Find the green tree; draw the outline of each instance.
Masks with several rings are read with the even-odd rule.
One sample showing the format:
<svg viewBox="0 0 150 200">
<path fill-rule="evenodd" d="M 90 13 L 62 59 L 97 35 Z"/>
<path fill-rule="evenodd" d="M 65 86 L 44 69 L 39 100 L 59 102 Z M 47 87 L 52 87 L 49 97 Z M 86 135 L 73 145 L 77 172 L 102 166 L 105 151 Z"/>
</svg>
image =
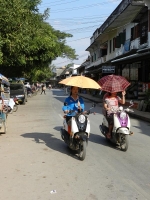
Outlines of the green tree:
<svg viewBox="0 0 150 200">
<path fill-rule="evenodd" d="M 30 74 L 31 75 L 25 75 L 28 77 L 32 79 L 32 81 L 37 82 L 35 81 L 41 82 L 45 81 L 51 77 L 52 76 L 52 72 L 51 72 L 50 68 L 45 68 L 41 70 L 39 69 L 40 70 L 34 69 L 32 70 Z"/>
<path fill-rule="evenodd" d="M 0 71 L 8 76 L 24 76 L 36 70 L 48 69 L 49 64 L 58 57 L 66 57 L 70 59 L 76 59 L 75 50 L 70 47 L 66 44 L 66 37 L 71 37 L 73 35 L 62 32 L 58 30 L 54 30 L 51 25 L 44 21 L 49 17 L 49 10 L 47 9 L 43 14 L 39 13 L 37 6 L 42 2 L 39 0 L 10 0 L 8 1 L 4 0 L 0 0 L 0 30 L 1 34 L 0 41 Z"/>
</svg>

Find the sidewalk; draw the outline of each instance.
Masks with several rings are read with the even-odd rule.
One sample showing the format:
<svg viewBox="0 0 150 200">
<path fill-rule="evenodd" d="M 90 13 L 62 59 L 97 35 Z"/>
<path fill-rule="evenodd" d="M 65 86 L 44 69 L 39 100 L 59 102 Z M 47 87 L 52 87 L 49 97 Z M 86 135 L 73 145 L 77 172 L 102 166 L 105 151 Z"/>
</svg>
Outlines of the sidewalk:
<svg viewBox="0 0 150 200">
<path fill-rule="evenodd" d="M 148 112 L 140 111 L 135 108 L 133 113 L 129 113 L 129 114 L 131 117 L 139 119 L 145 121 L 150 122 L 150 112 Z M 89 94 L 83 94 L 81 93 L 78 95 L 84 98 L 92 101 L 99 104 L 101 107 L 102 105 L 102 99 L 98 98 L 100 97 L 95 97 Z M 128 103 L 129 105 L 129 102 L 127 102 L 126 107 Z"/>
</svg>

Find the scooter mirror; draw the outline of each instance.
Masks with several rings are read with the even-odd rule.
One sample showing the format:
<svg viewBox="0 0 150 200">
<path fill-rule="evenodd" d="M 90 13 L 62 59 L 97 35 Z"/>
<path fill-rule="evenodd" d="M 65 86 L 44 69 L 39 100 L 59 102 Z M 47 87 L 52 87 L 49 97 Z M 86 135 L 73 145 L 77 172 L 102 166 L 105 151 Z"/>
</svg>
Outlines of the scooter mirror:
<svg viewBox="0 0 150 200">
<path fill-rule="evenodd" d="M 133 100 L 130 100 L 130 104 L 133 105 L 134 104 Z"/>
</svg>

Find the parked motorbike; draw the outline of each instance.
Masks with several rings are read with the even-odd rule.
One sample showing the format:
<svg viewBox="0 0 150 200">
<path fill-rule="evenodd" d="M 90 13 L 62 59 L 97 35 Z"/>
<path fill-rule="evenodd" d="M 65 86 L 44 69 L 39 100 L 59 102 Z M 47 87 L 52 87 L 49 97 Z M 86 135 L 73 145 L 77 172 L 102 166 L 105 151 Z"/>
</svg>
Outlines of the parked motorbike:
<svg viewBox="0 0 150 200">
<path fill-rule="evenodd" d="M 27 91 L 27 96 L 29 97 L 36 96 L 38 91 L 37 91 L 36 87 L 32 86 L 34 87 L 28 88 L 30 87 L 26 87 Z"/>
<path fill-rule="evenodd" d="M 12 112 L 12 108 L 9 103 L 10 100 L 8 99 L 4 99 L 3 102 L 4 102 L 3 107 L 3 111 L 6 115 L 7 118 L 8 114 Z"/>
<path fill-rule="evenodd" d="M 68 146 L 71 149 L 77 151 L 77 153 L 79 157 L 80 160 L 84 160 L 86 155 L 86 148 L 90 134 L 90 120 L 89 120 L 87 115 L 91 114 L 92 113 L 91 110 L 92 109 L 95 107 L 95 104 L 93 103 L 91 108 L 87 111 L 82 112 L 79 110 L 75 112 L 75 111 L 70 110 L 70 114 L 72 113 L 75 115 L 69 118 L 71 119 L 68 121 L 67 122 L 67 117 L 68 116 L 64 115 L 63 127 L 61 130 L 61 136 L 64 141 Z M 71 136 L 68 132 L 68 126 L 71 125 Z M 65 106 L 67 106 L 66 103 Z M 68 109 L 69 111 L 69 108 Z"/>
<path fill-rule="evenodd" d="M 31 88 L 27 87 L 26 86 L 27 91 L 27 95 L 28 97 L 32 97 L 33 96 L 33 92 Z"/>
<path fill-rule="evenodd" d="M 33 86 L 31 87 L 32 95 L 32 96 L 36 96 L 37 95 L 37 91 L 35 86 Z"/>
<path fill-rule="evenodd" d="M 127 151 L 129 144 L 129 140 L 128 136 L 133 134 L 134 133 L 130 131 L 130 118 L 128 114 L 128 112 L 134 112 L 130 107 L 132 107 L 134 104 L 131 100 L 130 103 L 131 104 L 128 108 L 124 109 L 121 105 L 117 110 L 113 110 L 114 115 L 113 116 L 114 124 L 110 139 L 107 138 L 106 135 L 108 132 L 108 123 L 106 117 L 104 116 L 102 125 L 100 125 L 100 130 L 103 135 L 109 140 L 113 143 L 120 146 L 120 149 L 123 151 Z"/>
</svg>

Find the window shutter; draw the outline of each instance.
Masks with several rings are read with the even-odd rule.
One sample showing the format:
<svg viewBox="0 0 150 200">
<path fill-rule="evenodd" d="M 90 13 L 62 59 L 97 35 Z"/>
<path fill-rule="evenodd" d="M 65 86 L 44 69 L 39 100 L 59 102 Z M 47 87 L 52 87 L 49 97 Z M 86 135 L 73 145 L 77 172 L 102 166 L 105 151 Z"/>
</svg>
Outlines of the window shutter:
<svg viewBox="0 0 150 200">
<path fill-rule="evenodd" d="M 120 35 L 116 37 L 116 48 L 120 48 L 121 44 L 120 43 Z"/>
<path fill-rule="evenodd" d="M 94 55 L 94 60 L 95 62 L 97 58 L 96 57 L 96 52 Z"/>
<path fill-rule="evenodd" d="M 135 35 L 134 33 L 135 37 L 134 39 L 138 38 L 139 36 L 140 38 L 140 32 L 139 25 L 138 23 L 135 27 Z"/>
<path fill-rule="evenodd" d="M 120 43 L 124 45 L 126 38 L 126 32 L 122 32 L 121 34 L 120 32 Z"/>
<path fill-rule="evenodd" d="M 126 31 L 124 31 L 123 34 L 123 46 L 125 44 L 126 38 Z"/>
<path fill-rule="evenodd" d="M 131 42 L 134 38 L 134 28 L 135 27 L 131 28 Z"/>
<path fill-rule="evenodd" d="M 109 43 L 109 53 L 111 53 L 112 45 L 112 40 L 110 40 Z"/>
<path fill-rule="evenodd" d="M 115 50 L 116 46 L 116 38 L 113 38 L 113 52 Z"/>
</svg>

